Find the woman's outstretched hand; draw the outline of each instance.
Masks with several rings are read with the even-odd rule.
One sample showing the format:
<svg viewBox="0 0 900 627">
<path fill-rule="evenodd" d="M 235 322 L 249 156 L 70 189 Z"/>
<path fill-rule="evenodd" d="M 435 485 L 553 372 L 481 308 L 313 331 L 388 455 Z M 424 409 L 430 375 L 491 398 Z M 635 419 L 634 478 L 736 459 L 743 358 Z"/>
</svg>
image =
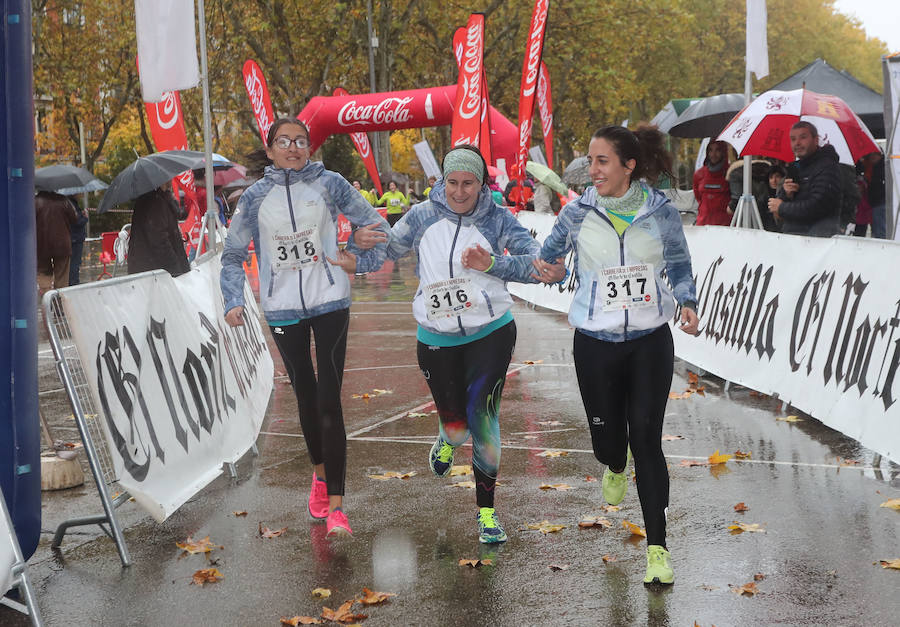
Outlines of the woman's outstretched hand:
<svg viewBox="0 0 900 627">
<path fill-rule="evenodd" d="M 484 272 L 491 267 L 493 262 L 491 253 L 479 244 L 477 244 L 464 250 L 461 256 L 461 261 L 464 268 L 476 270 Z"/>
<path fill-rule="evenodd" d="M 338 249 L 337 260 L 326 256 L 326 258 L 332 265 L 340 267 L 348 274 L 355 274 L 357 265 L 356 262 L 356 257 L 354 254 L 350 253 L 343 249 Z"/>
<path fill-rule="evenodd" d="M 356 229 L 353 234 L 353 240 L 355 245 L 362 250 L 367 250 L 373 248 L 379 243 L 388 241 L 388 235 L 383 231 L 378 229 L 381 223 L 374 223 L 368 225 L 362 226 Z"/>
<path fill-rule="evenodd" d="M 683 307 L 681 312 L 680 321 L 680 329 L 684 332 L 695 337 L 698 333 L 699 319 L 695 311 L 691 308 Z"/>
<path fill-rule="evenodd" d="M 564 258 L 558 258 L 555 263 L 549 263 L 537 257 L 532 264 L 536 270 L 531 276 L 543 283 L 550 284 L 557 283 L 563 280 L 566 275 L 566 269 L 564 263 Z"/>
</svg>

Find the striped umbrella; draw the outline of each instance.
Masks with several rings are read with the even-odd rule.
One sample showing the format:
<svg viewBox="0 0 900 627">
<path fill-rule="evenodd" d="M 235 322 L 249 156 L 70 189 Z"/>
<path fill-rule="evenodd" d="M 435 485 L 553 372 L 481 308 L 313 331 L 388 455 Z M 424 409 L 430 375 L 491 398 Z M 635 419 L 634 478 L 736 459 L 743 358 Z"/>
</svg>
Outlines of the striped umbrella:
<svg viewBox="0 0 900 627">
<path fill-rule="evenodd" d="M 807 121 L 814 125 L 818 132 L 820 145 L 833 145 L 841 162 L 852 166 L 860 158 L 879 149 L 868 129 L 844 101 L 836 96 L 821 94 L 802 89 L 788 91 L 771 90 L 762 94 L 733 118 L 717 138 L 732 145 L 740 156 L 751 155 L 769 156 L 788 162 L 794 161 L 789 138 L 791 125 L 801 120 Z"/>
</svg>

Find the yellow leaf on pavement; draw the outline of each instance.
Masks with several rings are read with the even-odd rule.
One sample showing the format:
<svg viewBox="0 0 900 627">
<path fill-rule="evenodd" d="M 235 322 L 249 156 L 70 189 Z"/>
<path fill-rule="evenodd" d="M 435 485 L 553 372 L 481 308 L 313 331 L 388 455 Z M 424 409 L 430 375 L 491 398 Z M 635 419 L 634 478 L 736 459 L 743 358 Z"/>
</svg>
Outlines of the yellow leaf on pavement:
<svg viewBox="0 0 900 627">
<path fill-rule="evenodd" d="M 327 620 L 346 624 L 367 618 L 366 614 L 352 614 L 350 610 L 356 600 L 349 600 L 344 603 L 336 610 L 332 610 L 327 607 L 323 607 L 321 616 Z"/>
<path fill-rule="evenodd" d="M 459 566 L 468 566 L 472 568 L 477 568 L 483 565 L 492 565 L 492 559 L 461 559 L 457 562 Z"/>
<path fill-rule="evenodd" d="M 389 593 L 373 591 L 365 587 L 363 589 L 363 597 L 356 600 L 365 605 L 374 605 L 382 603 L 392 596 L 398 596 L 394 593 Z"/>
<path fill-rule="evenodd" d="M 632 535 L 638 535 L 636 536 L 646 537 L 646 531 L 639 526 L 626 520 L 622 524 L 623 527 L 630 531 Z"/>
<path fill-rule="evenodd" d="M 734 511 L 737 512 L 742 512 L 747 511 L 750 509 L 749 508 L 744 502 L 740 502 L 734 506 Z"/>
<path fill-rule="evenodd" d="M 458 482 L 452 483 L 451 482 L 450 487 L 454 487 L 468 489 L 475 489 L 476 485 L 474 481 L 462 481 Z"/>
<path fill-rule="evenodd" d="M 803 420 L 802 419 L 795 415 L 788 415 L 790 416 L 781 417 L 777 417 L 776 420 L 779 421 L 789 422 L 792 423 L 796 422 L 800 422 Z"/>
<path fill-rule="evenodd" d="M 313 597 L 318 598 L 327 598 L 331 596 L 331 590 L 326 588 L 314 588 L 311 593 Z"/>
<path fill-rule="evenodd" d="M 759 591 L 755 582 L 751 582 L 745 584 L 741 586 L 732 586 L 732 591 L 740 595 L 746 595 L 751 597 L 758 593 Z"/>
<path fill-rule="evenodd" d="M 287 527 L 275 530 L 263 526 L 261 522 L 258 524 L 258 528 L 259 536 L 267 539 L 276 538 L 283 535 L 287 531 Z"/>
<path fill-rule="evenodd" d="M 563 483 L 557 484 L 543 484 L 539 486 L 539 489 L 544 490 L 549 490 L 564 491 L 573 489 L 573 487 L 567 484 Z"/>
<path fill-rule="evenodd" d="M 557 532 L 567 527 L 566 525 L 554 523 L 550 523 L 547 519 L 538 523 L 529 523 L 526 527 L 531 530 L 538 530 L 545 534 Z"/>
<path fill-rule="evenodd" d="M 880 505 L 880 507 L 884 507 L 889 508 L 900 511 L 900 498 L 893 498 L 895 499 L 890 499 Z"/>
<path fill-rule="evenodd" d="M 734 456 L 727 454 L 720 454 L 718 448 L 713 454 L 708 457 L 708 461 L 710 465 L 721 464 L 725 463 Z"/>
<path fill-rule="evenodd" d="M 383 480 L 381 481 L 397 478 L 397 479 L 406 480 L 413 476 L 417 475 L 417 471 L 411 471 L 407 473 L 402 473 L 394 471 L 387 471 L 380 475 L 368 475 L 368 477 L 378 480 Z"/>
<path fill-rule="evenodd" d="M 890 560 L 880 560 L 881 566 L 886 569 L 896 569 L 900 570 L 900 558 L 896 559 Z"/>
<path fill-rule="evenodd" d="M 733 535 L 739 534 L 743 532 L 753 532 L 766 533 L 765 529 L 759 524 L 753 524 L 738 522 L 736 521 L 727 527 Z"/>
<path fill-rule="evenodd" d="M 280 621 L 282 625 L 288 625 L 292 627 L 297 627 L 300 625 L 304 625 L 323 624 L 323 621 L 313 617 L 305 616 L 295 616 L 291 618 L 282 617 Z"/>
<path fill-rule="evenodd" d="M 537 455 L 541 457 L 552 458 L 568 456 L 568 451 L 552 450 L 545 450 Z"/>
<path fill-rule="evenodd" d="M 752 453 L 750 452 L 744 452 L 740 450 L 736 450 L 733 456 L 737 459 L 748 459 L 752 457 Z"/>
<path fill-rule="evenodd" d="M 616 561 L 618 559 L 614 556 L 609 554 L 605 554 L 602 556 L 602 560 L 604 563 L 608 563 Z"/>
<path fill-rule="evenodd" d="M 450 477 L 457 476 L 465 476 L 473 473 L 472 465 L 452 465 L 449 474 Z"/>
<path fill-rule="evenodd" d="M 598 516 L 583 518 L 578 524 L 579 528 L 585 529 L 595 527 L 602 529 L 612 528 L 612 523 L 606 518 Z"/>
<path fill-rule="evenodd" d="M 606 512 L 614 512 L 618 511 L 622 508 L 621 507 L 617 505 L 611 505 L 605 504 L 599 507 L 601 509 Z"/>
<path fill-rule="evenodd" d="M 413 418 L 425 417 L 429 416 L 429 414 L 420 412 L 408 412 L 407 416 Z"/>
<path fill-rule="evenodd" d="M 223 546 L 215 545 L 211 542 L 209 535 L 200 540 L 195 541 L 190 535 L 184 542 L 176 542 L 176 546 L 189 554 L 208 553 L 215 548 L 223 549 Z"/>
</svg>

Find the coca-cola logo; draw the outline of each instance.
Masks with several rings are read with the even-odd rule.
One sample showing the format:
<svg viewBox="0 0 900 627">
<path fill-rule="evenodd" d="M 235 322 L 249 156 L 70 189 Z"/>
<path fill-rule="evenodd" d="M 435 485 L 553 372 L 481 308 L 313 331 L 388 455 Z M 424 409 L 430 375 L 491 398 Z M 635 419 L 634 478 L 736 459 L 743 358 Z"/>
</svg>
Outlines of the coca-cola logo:
<svg viewBox="0 0 900 627">
<path fill-rule="evenodd" d="M 376 104 L 358 106 L 355 100 L 348 101 L 339 111 L 337 120 L 340 125 L 346 127 L 357 125 L 406 123 L 412 118 L 409 106 L 414 97 L 410 96 L 402 98 L 389 97 Z"/>
<path fill-rule="evenodd" d="M 245 77 L 245 85 L 253 108 L 254 114 L 261 129 L 264 135 L 267 134 L 273 122 L 269 117 L 264 87 L 261 78 L 257 73 L 257 68 L 253 65 Z"/>
<path fill-rule="evenodd" d="M 154 103 L 156 110 L 156 116 L 157 122 L 162 129 L 167 130 L 175 126 L 178 121 L 180 116 L 177 101 L 177 95 L 175 91 L 163 92 L 162 99 L 159 103 Z"/>
<path fill-rule="evenodd" d="M 547 16 L 547 1 L 540 1 L 535 4 L 534 17 L 535 21 L 532 25 L 526 68 L 526 74 L 522 92 L 522 96 L 529 97 L 534 93 L 540 62 L 543 34 Z"/>
<path fill-rule="evenodd" d="M 481 82 L 482 53 L 483 49 L 482 42 L 482 29 L 480 24 L 475 24 L 467 30 L 465 58 L 461 68 L 464 73 L 463 84 L 463 96 L 460 101 L 458 113 L 462 119 L 471 119 L 478 114 L 482 98 L 480 92 Z"/>
<path fill-rule="evenodd" d="M 470 75 L 466 76 L 463 82 L 464 95 L 460 102 L 458 114 L 462 119 L 470 119 L 478 114 L 480 106 L 482 100 L 480 92 L 481 81 L 480 74 Z"/>
<path fill-rule="evenodd" d="M 542 126 L 546 133 L 547 129 L 551 129 L 553 116 L 550 110 L 548 99 L 549 86 L 549 82 L 546 75 L 546 72 L 542 69 L 539 74 L 537 94 L 537 98 Z"/>
<path fill-rule="evenodd" d="M 352 133 L 351 137 L 355 144 L 358 152 L 363 159 L 367 158 L 370 154 L 370 144 L 366 133 L 358 132 L 360 133 Z"/>
</svg>

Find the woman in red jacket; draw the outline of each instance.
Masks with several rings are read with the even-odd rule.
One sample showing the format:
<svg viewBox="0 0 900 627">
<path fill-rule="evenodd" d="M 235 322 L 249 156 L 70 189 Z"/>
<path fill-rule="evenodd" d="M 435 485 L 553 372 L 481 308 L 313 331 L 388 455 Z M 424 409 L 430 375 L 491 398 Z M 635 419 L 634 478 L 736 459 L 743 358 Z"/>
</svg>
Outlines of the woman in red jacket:
<svg viewBox="0 0 900 627">
<path fill-rule="evenodd" d="M 730 190 L 726 175 L 728 168 L 728 144 L 721 141 L 715 141 L 708 144 L 704 166 L 695 172 L 693 179 L 693 189 L 694 195 L 699 204 L 696 225 L 722 225 L 727 226 L 731 224 L 732 212 L 729 208 Z"/>
</svg>

